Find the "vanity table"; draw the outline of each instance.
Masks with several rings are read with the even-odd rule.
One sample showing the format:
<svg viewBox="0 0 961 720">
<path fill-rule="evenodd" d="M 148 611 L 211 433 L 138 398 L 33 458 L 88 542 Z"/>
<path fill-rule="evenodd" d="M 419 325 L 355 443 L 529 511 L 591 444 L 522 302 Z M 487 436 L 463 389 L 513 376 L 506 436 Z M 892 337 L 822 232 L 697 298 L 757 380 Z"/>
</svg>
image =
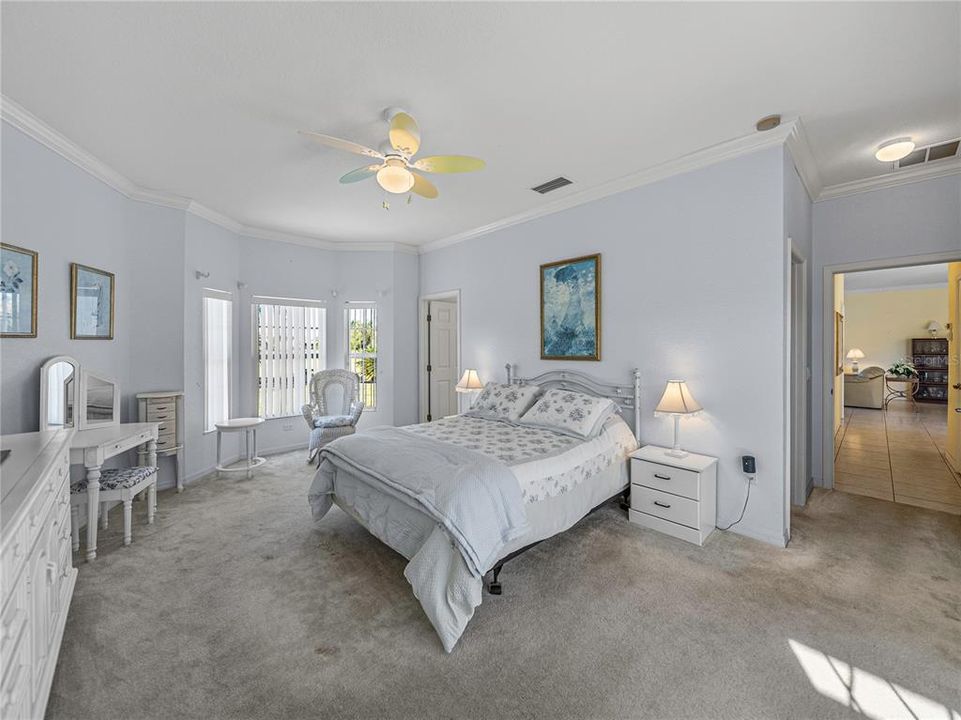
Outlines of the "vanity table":
<svg viewBox="0 0 961 720">
<path fill-rule="evenodd" d="M 97 536 L 101 467 L 107 459 L 146 444 L 146 465 L 157 466 L 157 445 L 159 422 L 126 423 L 82 430 L 74 434 L 70 446 L 70 464 L 83 464 L 88 482 L 87 524 L 86 558 L 89 562 L 96 558 Z"/>
</svg>

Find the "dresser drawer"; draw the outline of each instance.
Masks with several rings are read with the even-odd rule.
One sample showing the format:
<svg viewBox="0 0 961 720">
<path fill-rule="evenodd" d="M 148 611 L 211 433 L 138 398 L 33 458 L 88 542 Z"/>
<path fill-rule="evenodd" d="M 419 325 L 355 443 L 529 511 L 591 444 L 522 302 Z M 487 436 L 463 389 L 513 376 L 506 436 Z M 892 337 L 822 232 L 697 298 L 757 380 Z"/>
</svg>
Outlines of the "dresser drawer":
<svg viewBox="0 0 961 720">
<path fill-rule="evenodd" d="M 631 459 L 631 482 L 637 484 L 694 500 L 700 500 L 700 474 L 692 471 L 662 465 L 645 460 Z"/>
<path fill-rule="evenodd" d="M 18 635 L 4 641 L 3 664 L 3 674 L 0 683 L 0 716 L 6 720 L 28 720 L 31 716 L 30 679 L 31 674 L 30 655 L 30 638 L 24 614 L 24 621 L 19 627 Z"/>
<path fill-rule="evenodd" d="M 172 434 L 176 434 L 176 418 L 160 421 L 158 424 L 158 435 L 160 436 Z"/>
<path fill-rule="evenodd" d="M 160 436 L 157 441 L 156 450 L 160 451 L 172 448 L 177 446 L 176 437 L 174 433 L 170 433 Z"/>
<path fill-rule="evenodd" d="M 636 511 L 646 513 L 683 525 L 693 528 L 697 528 L 699 523 L 699 511 L 698 502 L 690 499 L 681 497 L 642 486 L 632 484 L 631 491 L 631 508 Z"/>
<path fill-rule="evenodd" d="M 160 405 L 148 405 L 147 410 L 147 422 L 175 421 L 176 415 L 176 407 L 174 403 L 165 403 Z"/>
</svg>

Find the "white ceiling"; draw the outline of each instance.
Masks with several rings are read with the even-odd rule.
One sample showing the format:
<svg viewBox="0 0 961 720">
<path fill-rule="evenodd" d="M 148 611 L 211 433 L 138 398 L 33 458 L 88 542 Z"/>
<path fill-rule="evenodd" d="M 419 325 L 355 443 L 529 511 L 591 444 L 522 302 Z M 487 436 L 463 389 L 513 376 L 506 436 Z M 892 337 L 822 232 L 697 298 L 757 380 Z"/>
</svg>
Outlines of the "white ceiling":
<svg viewBox="0 0 961 720">
<path fill-rule="evenodd" d="M 856 292 L 899 289 L 904 288 L 947 286 L 948 278 L 948 264 L 943 264 L 924 265 L 848 273 L 844 274 L 844 286 L 845 292 Z"/>
<path fill-rule="evenodd" d="M 760 116 L 802 117 L 823 184 L 831 185 L 892 172 L 872 157 L 877 144 L 907 134 L 924 144 L 961 136 L 961 5 L 954 3 L 669 4 L 573 3 L 2 3 L 2 93 L 142 187 L 183 195 L 245 224 L 339 241 L 391 241 L 420 244 L 459 234 L 718 143 L 749 134 Z M 376 146 L 387 134 L 379 113 L 388 105 L 402 105 L 418 119 L 423 135 L 422 154 L 461 153 L 486 158 L 488 169 L 471 175 L 436 176 L 441 198 L 405 205 L 397 197 L 389 214 L 379 207 L 384 195 L 372 181 L 341 187 L 338 176 L 364 164 L 363 158 L 307 144 L 295 132 L 305 128 Z M 576 183 L 542 198 L 528 188 L 561 173 Z"/>
</svg>

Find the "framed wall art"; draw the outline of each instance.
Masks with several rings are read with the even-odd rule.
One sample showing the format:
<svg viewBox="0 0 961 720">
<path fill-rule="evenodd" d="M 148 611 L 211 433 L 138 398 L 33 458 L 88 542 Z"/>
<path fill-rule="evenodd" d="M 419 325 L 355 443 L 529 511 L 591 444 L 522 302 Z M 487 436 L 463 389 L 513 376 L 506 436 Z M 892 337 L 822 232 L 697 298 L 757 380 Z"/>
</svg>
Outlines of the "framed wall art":
<svg viewBox="0 0 961 720">
<path fill-rule="evenodd" d="M 553 360 L 601 360 L 601 255 L 596 254 L 548 263 L 540 266 L 540 292 L 541 358 Z"/>
<path fill-rule="evenodd" d="M 0 337 L 9 338 L 35 338 L 37 334 L 38 273 L 38 252 L 0 242 Z"/>
<path fill-rule="evenodd" d="M 72 262 L 71 267 L 71 316 L 70 339 L 113 339 L 114 324 L 115 282 L 113 273 Z"/>
</svg>

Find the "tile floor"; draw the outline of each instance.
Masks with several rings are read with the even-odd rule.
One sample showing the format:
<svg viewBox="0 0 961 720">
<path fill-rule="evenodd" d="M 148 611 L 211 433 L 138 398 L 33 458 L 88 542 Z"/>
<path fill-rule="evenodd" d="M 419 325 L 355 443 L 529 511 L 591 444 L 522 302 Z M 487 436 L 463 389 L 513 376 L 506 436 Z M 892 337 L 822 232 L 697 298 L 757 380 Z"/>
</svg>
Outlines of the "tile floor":
<svg viewBox="0 0 961 720">
<path fill-rule="evenodd" d="M 847 492 L 961 515 L 961 477 L 952 471 L 943 457 L 947 431 L 946 405 L 936 404 L 919 404 L 917 413 L 906 403 L 893 402 L 887 411 L 846 407 L 844 421 L 835 438 L 835 489 Z"/>
</svg>

